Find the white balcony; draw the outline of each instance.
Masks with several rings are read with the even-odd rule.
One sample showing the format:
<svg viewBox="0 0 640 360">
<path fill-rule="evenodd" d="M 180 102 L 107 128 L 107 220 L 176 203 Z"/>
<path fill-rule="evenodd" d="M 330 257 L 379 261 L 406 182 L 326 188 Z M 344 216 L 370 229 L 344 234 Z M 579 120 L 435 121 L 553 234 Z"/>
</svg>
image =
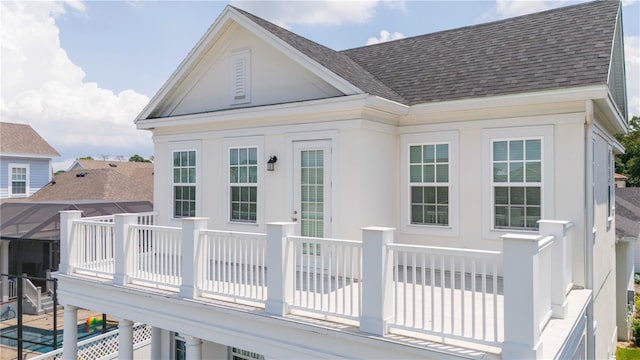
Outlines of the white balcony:
<svg viewBox="0 0 640 360">
<path fill-rule="evenodd" d="M 266 234 L 206 230 L 206 218 L 185 218 L 181 227 L 154 226 L 148 215 L 124 214 L 108 218 L 80 218 L 80 213 L 71 211 L 60 214 L 62 224 L 60 279 L 85 280 L 120 289 L 124 288 L 187 302 L 196 301 L 213 307 L 240 303 L 248 313 L 265 315 L 312 325 L 326 322 L 345 325 L 333 327 L 334 331 L 347 328 L 382 339 L 395 339 L 451 345 L 506 359 L 516 357 L 543 358 L 573 355 L 579 347 L 584 327 L 584 309 L 590 297 L 589 290 L 572 290 L 571 223 L 558 221 L 540 221 L 540 234 L 503 236 L 503 252 L 409 245 L 394 243 L 394 230 L 386 228 L 365 228 L 359 240 L 307 238 L 293 235 L 293 223 L 268 223 Z"/>
</svg>

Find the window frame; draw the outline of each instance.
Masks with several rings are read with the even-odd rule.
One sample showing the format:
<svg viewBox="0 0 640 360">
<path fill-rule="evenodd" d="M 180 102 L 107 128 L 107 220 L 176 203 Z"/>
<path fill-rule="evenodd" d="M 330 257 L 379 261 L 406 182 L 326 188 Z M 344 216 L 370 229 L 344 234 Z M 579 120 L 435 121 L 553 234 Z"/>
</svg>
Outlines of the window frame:
<svg viewBox="0 0 640 360">
<path fill-rule="evenodd" d="M 173 219 L 178 219 L 192 217 L 197 217 L 199 212 L 199 203 L 198 199 L 199 195 L 198 178 L 199 174 L 198 165 L 200 163 L 198 154 L 200 152 L 194 148 L 179 148 L 177 149 L 172 149 L 171 152 L 170 164 L 171 172 L 171 188 L 172 192 L 171 197 L 171 213 Z M 193 166 L 195 174 L 194 175 L 195 179 L 191 182 L 175 182 L 175 173 L 176 167 L 174 161 L 175 153 L 186 153 L 194 152 L 194 157 L 195 165 Z M 178 199 L 176 197 L 176 186 L 185 187 L 193 187 L 195 192 L 193 201 L 194 205 L 193 215 L 188 215 L 188 216 L 176 214 L 176 203 Z"/>
<path fill-rule="evenodd" d="M 225 204 L 225 222 L 231 226 L 238 226 L 240 229 L 249 226 L 262 228 L 264 225 L 264 201 L 265 203 L 264 187 L 266 172 L 265 168 L 267 159 L 265 159 L 264 146 L 264 137 L 260 136 L 248 136 L 244 137 L 225 138 L 223 141 L 223 166 L 225 174 L 224 177 L 223 203 Z M 257 183 L 232 183 L 230 176 L 230 150 L 234 148 L 257 148 Z M 242 184 L 239 186 L 255 186 L 256 190 L 256 214 L 255 221 L 241 221 L 232 219 L 232 184 Z"/>
<path fill-rule="evenodd" d="M 527 226 L 526 213 L 528 208 L 538 207 L 540 214 L 540 220 L 543 219 L 543 201 L 544 185 L 543 181 L 544 175 L 544 158 L 542 149 L 544 148 L 544 139 L 539 136 L 532 136 L 530 137 L 516 137 L 491 139 L 491 165 L 492 169 L 491 180 L 491 185 L 492 207 L 493 211 L 492 218 L 493 223 L 492 227 L 497 230 L 514 231 L 539 231 L 539 226 L 531 227 Z M 523 204 L 519 204 L 523 209 L 524 227 L 508 226 L 502 226 L 498 227 L 496 223 L 497 218 L 496 209 L 499 205 L 495 203 L 497 188 L 507 188 L 510 193 L 513 188 L 523 188 Z M 540 162 L 540 181 L 527 181 L 526 176 L 527 163 L 537 162 Z M 540 159 L 527 159 L 527 141 L 539 141 Z M 510 165 L 513 163 L 523 163 L 523 168 L 522 181 L 511 181 L 511 176 Z M 507 181 L 496 181 L 495 176 L 495 167 L 497 163 L 503 164 L 507 164 Z M 527 203 L 527 188 L 539 188 L 539 203 L 532 206 Z M 496 160 L 494 151 L 496 143 L 507 143 L 506 156 L 506 160 Z M 511 143 L 522 142 L 522 159 L 512 159 L 510 155 L 511 151 Z M 507 219 L 511 222 L 512 217 L 509 210 L 512 208 L 511 199 L 511 194 L 506 196 L 510 201 L 506 204 L 499 204 L 506 206 L 508 212 Z"/>
<path fill-rule="evenodd" d="M 235 223 L 257 223 L 257 206 L 258 202 L 257 195 L 259 177 L 258 172 L 259 165 L 258 158 L 258 147 L 254 145 L 248 145 L 246 146 L 231 146 L 227 147 L 227 151 L 229 158 L 229 163 L 227 167 L 228 174 L 228 190 L 229 202 L 228 221 Z M 234 204 L 237 202 L 240 207 L 244 204 L 249 207 L 253 204 L 255 208 L 254 218 L 251 220 L 251 210 L 247 211 L 249 218 L 245 220 L 240 217 L 234 219 Z M 240 195 L 246 187 L 249 193 L 249 200 L 245 201 L 241 199 L 236 201 L 234 193 L 234 188 L 238 188 Z M 250 161 L 245 164 L 241 163 L 241 152 L 247 151 L 246 158 Z M 240 178 L 243 168 L 245 171 L 248 182 L 242 182 Z M 231 169 L 236 167 L 236 181 L 232 182 Z M 255 149 L 255 164 L 251 164 L 251 149 Z M 251 169 L 255 166 L 255 181 L 251 181 Z M 238 159 L 235 165 L 232 161 L 234 151 L 237 152 L 236 156 Z M 255 201 L 251 201 L 252 188 L 255 193 Z M 244 211 L 238 210 L 240 216 Z"/>
<path fill-rule="evenodd" d="M 555 219 L 554 201 L 555 197 L 555 186 L 554 173 L 555 154 L 554 150 L 555 144 L 553 125 L 543 125 L 541 126 L 529 126 L 482 129 L 482 157 L 483 169 L 482 174 L 483 190 L 482 201 L 484 210 L 482 214 L 484 238 L 497 240 L 503 235 L 509 233 L 517 233 L 528 234 L 537 233 L 539 229 L 531 230 L 516 228 L 495 228 L 495 203 L 493 183 L 493 140 L 511 140 L 540 138 L 541 142 L 541 182 L 540 219 Z"/>
<path fill-rule="evenodd" d="M 459 138 L 458 131 L 441 131 L 437 132 L 428 132 L 401 134 L 401 216 L 401 232 L 409 234 L 417 234 L 441 236 L 458 236 L 459 230 Z M 417 185 L 411 182 L 410 171 L 410 150 L 412 146 L 436 145 L 439 144 L 448 144 L 448 182 L 444 184 L 448 187 L 448 225 L 412 223 L 412 209 L 411 188 Z M 440 183 L 434 181 L 433 183 L 418 183 L 438 187 Z"/>
<path fill-rule="evenodd" d="M 29 164 L 17 163 L 10 163 L 8 166 L 8 197 L 15 198 L 28 197 L 30 193 L 29 178 L 30 180 L 30 169 Z M 25 177 L 24 182 L 24 193 L 14 193 L 14 183 L 19 181 L 13 179 L 13 169 L 24 169 L 25 173 L 24 172 Z"/>
</svg>

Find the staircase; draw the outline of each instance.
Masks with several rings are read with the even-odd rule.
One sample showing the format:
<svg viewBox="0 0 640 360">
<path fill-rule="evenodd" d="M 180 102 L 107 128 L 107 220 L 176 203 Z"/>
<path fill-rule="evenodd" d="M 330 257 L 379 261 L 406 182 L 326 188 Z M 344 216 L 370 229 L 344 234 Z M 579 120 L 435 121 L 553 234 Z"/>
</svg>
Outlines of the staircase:
<svg viewBox="0 0 640 360">
<path fill-rule="evenodd" d="M 46 314 L 52 313 L 54 310 L 54 303 L 53 299 L 50 295 L 46 295 L 41 298 L 41 310 Z"/>
</svg>

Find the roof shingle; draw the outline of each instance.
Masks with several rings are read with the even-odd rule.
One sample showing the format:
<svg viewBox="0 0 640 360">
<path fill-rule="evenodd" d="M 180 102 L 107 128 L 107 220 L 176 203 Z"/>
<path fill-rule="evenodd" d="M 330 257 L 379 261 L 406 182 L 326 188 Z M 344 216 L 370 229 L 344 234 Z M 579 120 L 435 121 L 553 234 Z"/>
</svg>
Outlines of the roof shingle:
<svg viewBox="0 0 640 360">
<path fill-rule="evenodd" d="M 21 155 L 29 155 L 53 157 L 57 157 L 61 155 L 39 135 L 30 125 L 4 122 L 0 122 L 0 153 L 4 154 Z"/>
</svg>

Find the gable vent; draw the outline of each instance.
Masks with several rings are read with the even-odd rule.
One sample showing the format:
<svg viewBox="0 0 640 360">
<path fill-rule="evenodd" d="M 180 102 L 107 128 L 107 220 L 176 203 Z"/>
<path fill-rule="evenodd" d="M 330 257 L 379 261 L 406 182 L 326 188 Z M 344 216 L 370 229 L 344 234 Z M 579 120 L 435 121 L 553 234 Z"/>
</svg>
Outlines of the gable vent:
<svg viewBox="0 0 640 360">
<path fill-rule="evenodd" d="M 231 67 L 232 65 L 231 74 L 231 104 L 241 104 L 250 102 L 250 51 L 248 50 L 238 52 L 234 52 L 231 56 Z"/>
</svg>

